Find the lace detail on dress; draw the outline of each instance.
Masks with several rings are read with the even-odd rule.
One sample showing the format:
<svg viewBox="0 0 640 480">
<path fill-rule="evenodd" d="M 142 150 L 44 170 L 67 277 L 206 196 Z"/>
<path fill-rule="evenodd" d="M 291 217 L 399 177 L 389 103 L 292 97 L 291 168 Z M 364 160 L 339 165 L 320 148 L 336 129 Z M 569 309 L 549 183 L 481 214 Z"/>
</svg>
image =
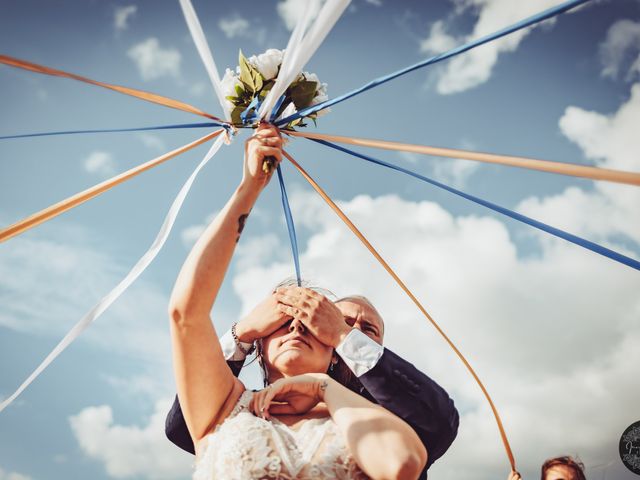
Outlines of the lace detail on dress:
<svg viewBox="0 0 640 480">
<path fill-rule="evenodd" d="M 265 479 L 282 480 L 317 480 L 321 479 L 364 480 L 369 479 L 359 468 L 347 448 L 338 429 L 330 417 L 306 420 L 296 432 L 277 419 L 265 420 L 254 415 L 247 409 L 254 392 L 244 391 L 230 415 L 210 434 L 206 436 L 196 459 L 193 480 L 261 480 Z"/>
</svg>

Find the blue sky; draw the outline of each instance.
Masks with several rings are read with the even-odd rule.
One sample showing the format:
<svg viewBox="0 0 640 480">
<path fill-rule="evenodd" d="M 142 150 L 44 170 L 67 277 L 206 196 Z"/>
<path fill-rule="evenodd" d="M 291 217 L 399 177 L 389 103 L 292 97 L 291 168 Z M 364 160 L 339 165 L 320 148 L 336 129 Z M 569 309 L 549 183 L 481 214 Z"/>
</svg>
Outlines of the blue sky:
<svg viewBox="0 0 640 480">
<path fill-rule="evenodd" d="M 639 416 L 636 371 L 640 334 L 637 272 L 418 182 L 298 138 L 287 149 L 349 213 L 477 368 L 500 410 L 522 472 L 533 479 L 543 459 L 558 454 L 579 454 L 593 478 L 632 478 L 617 458 L 617 438 Z M 637 127 L 640 121 L 640 4 L 637 0 L 600 1 L 539 27 L 432 68 L 420 70 L 336 106 L 318 122 L 316 131 L 517 155 L 639 171 Z M 178 271 L 197 233 L 226 200 L 240 179 L 244 133 L 217 155 L 197 179 L 165 247 L 141 278 L 9 408 L 0 414 L 0 480 L 82 478 L 188 478 L 191 458 L 169 445 L 161 433 L 161 421 L 173 391 L 166 303 Z M 88 309 L 118 282 L 150 245 L 175 194 L 206 151 L 202 146 L 136 178 L 0 247 L 0 394 L 9 395 Z M 38 1 L 4 2 L 0 4 L 1 53 L 104 81 L 147 90 L 191 103 L 214 114 L 221 114 L 177 2 Z M 497 432 L 479 390 L 440 339 L 290 166 L 283 168 L 299 233 L 303 274 L 340 294 L 365 293 L 377 304 L 388 324 L 386 343 L 448 388 L 462 413 L 460 435 L 450 452 L 432 468 L 436 478 L 506 478 L 508 468 Z M 330 98 L 458 43 L 553 5 L 555 1 L 449 0 L 424 2 L 354 1 L 306 67 L 328 83 Z M 444 181 L 474 194 L 637 257 L 640 253 L 639 199 L 635 188 L 463 161 L 370 151 L 374 155 Z M 109 177 L 204 135 L 202 130 L 50 137 L 0 141 L 0 223 L 6 225 Z M 0 67 L 0 135 L 67 129 L 129 127 L 201 121 L 196 117 L 76 82 Z M 271 184 L 254 210 L 212 316 L 220 333 L 293 270 L 277 187 Z M 278 2 L 194 2 L 219 68 L 235 67 L 239 47 L 248 55 L 286 46 L 294 0 Z M 257 387 L 257 372 L 250 368 L 244 378 Z"/>
</svg>

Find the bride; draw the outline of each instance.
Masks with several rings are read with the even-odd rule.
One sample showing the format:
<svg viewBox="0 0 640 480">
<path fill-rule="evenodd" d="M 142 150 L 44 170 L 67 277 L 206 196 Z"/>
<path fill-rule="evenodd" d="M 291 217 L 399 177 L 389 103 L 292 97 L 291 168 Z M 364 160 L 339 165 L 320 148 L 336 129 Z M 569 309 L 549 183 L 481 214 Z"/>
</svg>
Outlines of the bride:
<svg viewBox="0 0 640 480">
<path fill-rule="evenodd" d="M 293 300 L 308 302 L 320 301 L 323 296 L 304 288 L 280 289 L 258 307 L 263 310 L 267 328 L 261 332 L 261 348 L 268 386 L 259 392 L 250 392 L 232 373 L 225 360 L 210 314 L 235 248 L 247 218 L 260 193 L 272 176 L 262 170 L 263 160 L 270 156 L 281 162 L 282 139 L 277 128 L 263 123 L 246 143 L 242 180 L 223 209 L 207 228 L 189 254 L 177 278 L 169 306 L 174 365 L 178 394 L 185 420 L 196 449 L 195 480 L 326 478 L 416 479 L 426 465 L 427 453 L 417 434 L 402 420 L 387 410 L 369 401 L 332 379 L 327 373 L 337 361 L 336 353 L 308 332 L 304 324 L 305 316 L 291 306 Z"/>
</svg>

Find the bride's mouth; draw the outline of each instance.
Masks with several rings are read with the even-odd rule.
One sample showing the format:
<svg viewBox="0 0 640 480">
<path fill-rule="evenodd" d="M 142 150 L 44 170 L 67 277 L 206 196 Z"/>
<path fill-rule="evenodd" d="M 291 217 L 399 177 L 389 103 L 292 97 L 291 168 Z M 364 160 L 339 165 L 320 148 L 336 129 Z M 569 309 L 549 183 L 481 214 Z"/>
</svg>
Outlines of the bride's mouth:
<svg viewBox="0 0 640 480">
<path fill-rule="evenodd" d="M 309 347 L 310 347 L 310 344 L 306 340 L 301 337 L 297 336 L 299 337 L 293 337 L 288 339 L 283 342 L 283 345 L 289 343 L 295 342 L 296 343 L 302 343 Z"/>
</svg>

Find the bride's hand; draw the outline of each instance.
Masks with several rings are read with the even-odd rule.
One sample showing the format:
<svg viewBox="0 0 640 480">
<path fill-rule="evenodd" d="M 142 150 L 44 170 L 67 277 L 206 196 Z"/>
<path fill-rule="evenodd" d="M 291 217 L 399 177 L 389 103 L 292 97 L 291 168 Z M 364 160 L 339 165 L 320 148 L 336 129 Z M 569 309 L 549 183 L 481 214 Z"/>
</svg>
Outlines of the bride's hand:
<svg viewBox="0 0 640 480">
<path fill-rule="evenodd" d="M 260 303 L 245 317 L 236 324 L 236 333 L 240 341 L 248 343 L 252 343 L 256 340 L 267 336 L 274 332 L 287 322 L 290 318 L 287 314 L 283 312 L 276 297 L 276 293 L 273 293 Z"/>
<path fill-rule="evenodd" d="M 274 157 L 277 165 L 282 161 L 282 147 L 283 141 L 278 129 L 272 125 L 264 123 L 257 128 L 254 135 L 249 138 L 245 143 L 245 157 L 242 184 L 256 189 L 261 190 L 267 185 L 274 171 L 270 170 L 268 173 L 263 170 L 263 162 L 269 157 Z"/>
<path fill-rule="evenodd" d="M 281 378 L 261 391 L 254 393 L 250 408 L 255 415 L 264 418 L 268 418 L 274 414 L 302 414 L 310 410 L 324 399 L 324 391 L 331 379 L 328 375 L 319 373 L 311 373 L 285 378 Z"/>
</svg>

